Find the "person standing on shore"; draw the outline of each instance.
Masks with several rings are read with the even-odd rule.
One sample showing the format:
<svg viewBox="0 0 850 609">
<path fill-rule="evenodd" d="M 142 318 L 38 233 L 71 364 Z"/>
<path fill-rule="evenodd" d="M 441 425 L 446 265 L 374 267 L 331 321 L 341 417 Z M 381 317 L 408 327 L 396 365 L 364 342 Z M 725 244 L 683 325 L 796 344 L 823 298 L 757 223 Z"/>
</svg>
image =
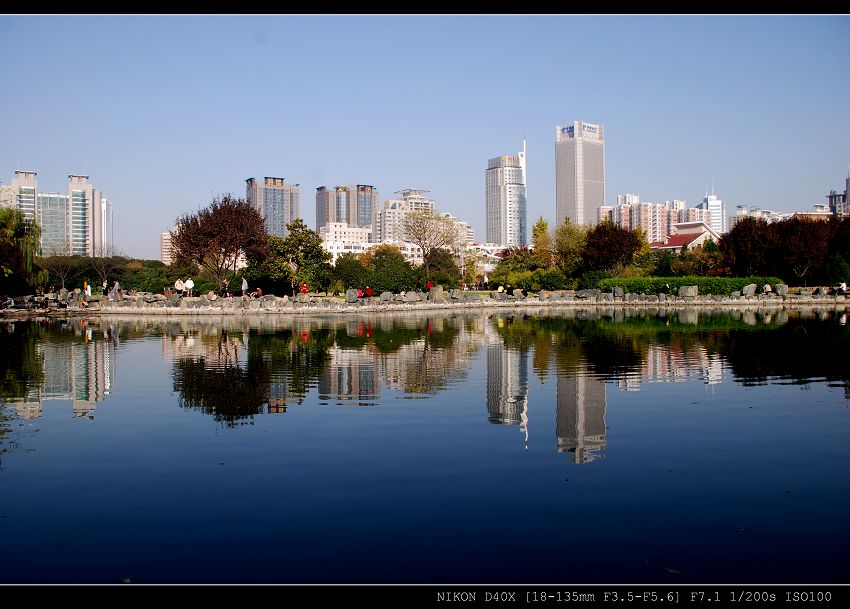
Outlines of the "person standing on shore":
<svg viewBox="0 0 850 609">
<path fill-rule="evenodd" d="M 248 292 L 249 286 L 246 278 L 243 273 L 241 287 L 243 299 L 245 297 L 247 292 Z"/>
<path fill-rule="evenodd" d="M 194 282 L 190 276 L 186 281 L 185 283 L 185 287 L 188 292 L 188 296 L 191 297 L 192 295 L 192 291 L 194 286 Z"/>
<path fill-rule="evenodd" d="M 175 281 L 174 285 L 175 293 L 179 292 L 182 297 L 184 294 L 185 287 L 184 283 L 181 278 L 179 278 Z"/>
</svg>

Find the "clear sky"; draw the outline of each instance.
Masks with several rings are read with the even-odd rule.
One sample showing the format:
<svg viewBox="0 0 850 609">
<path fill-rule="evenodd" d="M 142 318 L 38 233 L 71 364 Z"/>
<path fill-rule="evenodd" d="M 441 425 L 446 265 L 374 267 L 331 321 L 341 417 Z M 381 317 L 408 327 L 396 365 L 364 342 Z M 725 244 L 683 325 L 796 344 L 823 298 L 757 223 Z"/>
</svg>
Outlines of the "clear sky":
<svg viewBox="0 0 850 609">
<path fill-rule="evenodd" d="M 179 214 L 206 206 L 214 194 L 229 192 L 245 197 L 245 178 L 275 176 L 301 185 L 303 217 L 315 227 L 315 187 L 354 183 L 378 186 L 383 201 L 402 188 L 427 188 L 439 207 L 471 222 L 478 239 L 484 241 L 484 173 L 488 158 L 517 153 L 528 139 L 528 227 L 541 215 L 553 221 L 555 213 L 555 126 L 577 119 L 604 124 L 606 141 L 606 200 L 628 192 L 653 202 L 679 198 L 694 206 L 712 186 L 731 214 L 739 203 L 790 212 L 824 202 L 830 189 L 843 190 L 850 162 L 850 16 L 655 17 L 495 16 L 0 16 L 0 49 L 4 70 L 0 139 L 0 181 L 10 183 L 16 169 L 37 170 L 40 191 L 66 191 L 68 173 L 84 173 L 113 202 L 116 247 L 133 256 L 159 258 L 159 232 L 171 229 Z"/>
</svg>

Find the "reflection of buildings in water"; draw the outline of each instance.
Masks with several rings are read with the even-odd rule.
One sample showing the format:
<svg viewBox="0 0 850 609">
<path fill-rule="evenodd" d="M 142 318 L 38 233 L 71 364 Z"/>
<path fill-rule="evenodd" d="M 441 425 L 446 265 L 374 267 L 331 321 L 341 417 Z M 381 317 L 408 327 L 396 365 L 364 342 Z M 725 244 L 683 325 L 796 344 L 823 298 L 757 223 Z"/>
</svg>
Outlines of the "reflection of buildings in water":
<svg viewBox="0 0 850 609">
<path fill-rule="evenodd" d="M 367 345 L 367 349 L 374 354 L 377 369 L 388 389 L 397 390 L 415 394 L 434 394 L 452 381 L 466 377 L 470 358 L 479 346 L 475 331 L 480 331 L 480 323 L 465 326 L 456 320 L 438 318 L 417 321 L 417 328 L 421 328 L 423 337 L 403 345 L 396 351 L 388 353 L 378 352 Z M 451 344 L 436 346 L 425 337 L 429 334 L 436 335 L 447 331 L 447 326 L 459 331 Z"/>
<path fill-rule="evenodd" d="M 380 384 L 378 380 L 375 358 L 365 350 L 342 349 L 338 347 L 333 347 L 328 350 L 329 360 L 319 379 L 318 390 L 320 399 L 335 399 L 345 402 L 352 402 L 362 405 L 375 404 L 380 392 Z"/>
<path fill-rule="evenodd" d="M 13 402 L 17 415 L 24 419 L 40 418 L 45 401 L 71 400 L 74 417 L 93 417 L 96 403 L 104 400 L 114 387 L 115 375 L 115 344 L 107 340 L 90 340 L 85 342 L 58 342 L 37 344 L 36 349 L 41 362 L 44 376 L 41 386 L 33 388 L 21 402 Z"/>
<path fill-rule="evenodd" d="M 712 385 L 722 382 L 724 376 L 722 360 L 718 354 L 709 354 L 702 344 L 684 352 L 680 346 L 672 346 L 653 344 L 649 347 L 641 372 L 641 378 L 643 382 L 684 382 L 694 379 L 701 379 L 707 384 Z"/>
<path fill-rule="evenodd" d="M 231 333 L 219 331 L 217 327 L 213 333 L 182 333 L 174 335 L 162 335 L 162 352 L 164 361 L 172 361 L 183 358 L 203 358 L 207 368 L 221 368 L 238 365 L 245 362 L 247 358 L 247 344 L 248 336 L 238 332 Z"/>
<path fill-rule="evenodd" d="M 526 448 L 528 440 L 528 352 L 506 347 L 497 332 L 488 325 L 485 329 L 487 376 L 487 407 L 489 423 L 509 425 L 519 425 L 525 436 Z"/>
<path fill-rule="evenodd" d="M 606 446 L 606 391 L 604 381 L 577 370 L 575 376 L 557 375 L 557 389 L 556 434 L 559 452 L 573 452 L 573 461 L 579 464 L 595 461 Z"/>
</svg>

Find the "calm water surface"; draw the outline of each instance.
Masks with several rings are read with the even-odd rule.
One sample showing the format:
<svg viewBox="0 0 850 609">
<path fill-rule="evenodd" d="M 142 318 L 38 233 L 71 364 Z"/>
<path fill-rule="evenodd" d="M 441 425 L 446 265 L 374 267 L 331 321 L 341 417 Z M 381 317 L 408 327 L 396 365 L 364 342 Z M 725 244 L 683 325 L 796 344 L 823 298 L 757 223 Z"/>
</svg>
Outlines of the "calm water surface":
<svg viewBox="0 0 850 609">
<path fill-rule="evenodd" d="M 0 325 L 0 530 L 0 582 L 415 582 L 432 583 L 846 582 L 850 568 L 850 331 L 843 316 L 832 313 L 635 313 L 613 309 L 601 312 L 573 311 L 552 317 L 504 314 L 174 322 L 102 319 Z"/>
</svg>

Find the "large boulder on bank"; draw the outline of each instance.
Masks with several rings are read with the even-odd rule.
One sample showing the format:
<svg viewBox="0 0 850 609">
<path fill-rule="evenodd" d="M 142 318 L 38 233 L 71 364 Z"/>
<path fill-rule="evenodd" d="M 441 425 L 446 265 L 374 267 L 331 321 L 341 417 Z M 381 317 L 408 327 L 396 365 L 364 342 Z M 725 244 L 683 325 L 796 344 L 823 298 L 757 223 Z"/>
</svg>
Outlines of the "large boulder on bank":
<svg viewBox="0 0 850 609">
<path fill-rule="evenodd" d="M 410 291 L 405 294 L 404 299 L 405 302 L 416 302 L 420 301 L 420 297 L 417 293 L 413 291 Z"/>
<path fill-rule="evenodd" d="M 741 291 L 742 296 L 748 298 L 754 297 L 757 288 L 757 284 L 752 283 L 743 287 Z"/>
<path fill-rule="evenodd" d="M 358 301 L 358 295 L 357 290 L 353 288 L 349 288 L 345 293 L 346 303 L 354 303 Z"/>
<path fill-rule="evenodd" d="M 389 291 L 385 291 L 380 294 L 380 300 L 382 303 L 386 303 L 392 301 L 393 297 L 393 293 Z"/>
<path fill-rule="evenodd" d="M 680 286 L 678 292 L 678 297 L 696 297 L 698 294 L 698 286 L 693 285 L 691 286 Z"/>
<path fill-rule="evenodd" d="M 777 295 L 784 298 L 788 295 L 788 284 L 774 284 L 774 290 Z"/>
<path fill-rule="evenodd" d="M 447 299 L 443 289 L 443 288 L 440 284 L 429 289 L 428 300 L 433 301 L 441 301 Z"/>
<path fill-rule="evenodd" d="M 613 289 L 613 294 L 614 298 L 623 298 L 624 296 L 624 289 L 621 287 L 616 287 L 616 285 Z"/>
<path fill-rule="evenodd" d="M 578 290 L 575 294 L 576 299 L 589 299 L 599 297 L 600 291 L 596 289 L 582 289 L 584 290 Z"/>
<path fill-rule="evenodd" d="M 299 293 L 295 295 L 294 300 L 297 303 L 307 303 L 311 302 L 311 299 L 308 294 Z M 356 296 L 356 292 L 355 290 L 355 294 Z"/>
</svg>

